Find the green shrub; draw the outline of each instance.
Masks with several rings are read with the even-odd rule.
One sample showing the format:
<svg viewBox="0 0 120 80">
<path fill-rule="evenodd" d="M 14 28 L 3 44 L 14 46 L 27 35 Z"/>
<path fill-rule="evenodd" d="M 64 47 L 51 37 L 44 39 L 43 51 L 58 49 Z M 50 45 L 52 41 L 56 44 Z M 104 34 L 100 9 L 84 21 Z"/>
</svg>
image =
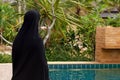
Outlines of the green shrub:
<svg viewBox="0 0 120 80">
<path fill-rule="evenodd" d="M 11 63 L 13 61 L 11 59 L 11 55 L 5 54 L 0 54 L 0 63 Z"/>
<path fill-rule="evenodd" d="M 14 8 L 8 3 L 2 3 L 0 0 L 0 5 L 3 5 L 1 6 L 0 7 L 0 34 L 1 32 L 3 36 L 8 40 L 12 42 L 17 32 L 16 32 L 20 24 L 18 21 L 18 15 Z"/>
</svg>

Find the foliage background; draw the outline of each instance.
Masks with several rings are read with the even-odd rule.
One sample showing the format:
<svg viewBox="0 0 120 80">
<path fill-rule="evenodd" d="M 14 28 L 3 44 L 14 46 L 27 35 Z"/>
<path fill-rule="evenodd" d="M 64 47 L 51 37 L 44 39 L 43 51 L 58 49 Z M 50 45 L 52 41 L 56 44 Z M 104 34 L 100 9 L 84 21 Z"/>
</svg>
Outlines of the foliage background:
<svg viewBox="0 0 120 80">
<path fill-rule="evenodd" d="M 23 22 L 23 17 L 25 12 L 32 9 L 35 9 L 39 11 L 41 15 L 40 26 L 44 26 L 48 28 L 51 24 L 54 18 L 53 17 L 57 18 L 56 19 L 55 23 L 51 31 L 51 34 L 45 45 L 46 49 L 46 56 L 49 61 L 94 61 L 95 49 L 95 33 L 96 27 L 101 26 L 103 27 L 108 26 L 119 27 L 120 25 L 120 14 L 115 18 L 102 19 L 100 15 L 100 13 L 107 9 L 113 8 L 117 8 L 119 12 L 120 10 L 120 2 L 119 0 L 15 0 L 17 3 L 17 4 L 12 4 L 12 5 L 9 3 L 8 2 L 4 3 L 1 1 L 0 2 L 0 12 L 0 22 L 0 33 L 8 40 L 12 42 L 13 42 L 14 39 L 16 34 L 17 34 L 18 30 L 21 26 L 22 23 L 19 20 L 19 18 L 21 18 Z M 19 11 L 16 9 L 19 7 L 18 4 L 19 1 L 21 1 L 25 6 L 21 7 L 27 11 L 22 10 L 22 11 L 19 15 Z M 40 36 L 44 39 L 47 33 L 47 30 L 40 30 Z M 9 45 L 2 41 L 1 45 L 2 44 Z M 54 9 L 54 17 L 53 14 L 53 10 L 51 9 Z"/>
</svg>

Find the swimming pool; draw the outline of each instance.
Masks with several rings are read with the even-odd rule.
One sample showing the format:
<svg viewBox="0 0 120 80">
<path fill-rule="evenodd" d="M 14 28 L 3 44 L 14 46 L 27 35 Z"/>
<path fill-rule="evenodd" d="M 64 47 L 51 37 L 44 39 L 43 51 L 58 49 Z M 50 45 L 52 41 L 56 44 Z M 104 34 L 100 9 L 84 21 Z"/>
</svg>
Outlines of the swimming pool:
<svg viewBox="0 0 120 80">
<path fill-rule="evenodd" d="M 50 80 L 120 80 L 120 64 L 49 64 L 49 68 L 50 70 L 49 69 Z"/>
</svg>

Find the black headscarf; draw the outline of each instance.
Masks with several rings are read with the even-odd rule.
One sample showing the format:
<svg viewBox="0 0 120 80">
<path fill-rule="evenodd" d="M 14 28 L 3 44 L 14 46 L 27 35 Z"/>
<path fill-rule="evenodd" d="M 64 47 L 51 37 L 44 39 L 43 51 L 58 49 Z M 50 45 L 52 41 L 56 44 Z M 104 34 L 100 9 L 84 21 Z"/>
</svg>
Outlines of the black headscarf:
<svg viewBox="0 0 120 80">
<path fill-rule="evenodd" d="M 13 69 L 13 73 L 12 80 L 49 80 L 49 77 L 48 72 L 49 74 L 48 68 L 47 61 L 45 57 L 45 51 L 42 39 L 39 37 L 38 30 L 38 24 L 40 17 L 39 12 L 38 12 L 34 10 L 31 10 L 27 12 L 24 17 L 24 21 L 22 26 L 15 39 L 13 43 L 12 52 Z"/>
</svg>

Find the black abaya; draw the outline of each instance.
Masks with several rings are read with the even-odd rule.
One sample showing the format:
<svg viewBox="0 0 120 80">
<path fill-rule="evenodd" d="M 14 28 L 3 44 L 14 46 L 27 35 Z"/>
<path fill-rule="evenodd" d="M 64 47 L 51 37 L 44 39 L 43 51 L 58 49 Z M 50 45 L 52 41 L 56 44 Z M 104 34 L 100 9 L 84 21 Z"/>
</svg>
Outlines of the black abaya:
<svg viewBox="0 0 120 80">
<path fill-rule="evenodd" d="M 22 26 L 15 39 L 13 43 L 12 52 L 13 69 L 13 73 L 12 80 L 49 80 L 49 76 L 48 73 L 49 73 L 48 68 L 47 61 L 45 57 L 45 51 L 42 39 L 39 37 L 38 30 L 38 24 L 40 16 L 38 12 L 34 10 L 31 10 L 27 12 L 24 17 L 24 21 Z"/>
</svg>

